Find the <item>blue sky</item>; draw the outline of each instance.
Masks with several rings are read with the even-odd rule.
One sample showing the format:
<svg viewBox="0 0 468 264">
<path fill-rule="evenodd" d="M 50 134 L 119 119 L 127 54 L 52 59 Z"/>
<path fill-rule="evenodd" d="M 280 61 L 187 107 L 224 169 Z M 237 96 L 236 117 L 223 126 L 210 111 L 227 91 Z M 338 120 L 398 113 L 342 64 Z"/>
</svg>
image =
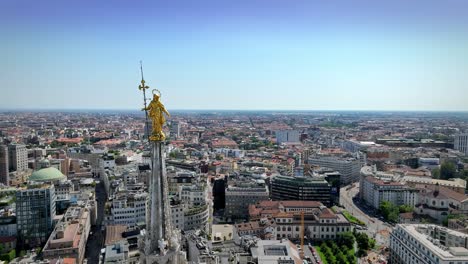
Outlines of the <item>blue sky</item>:
<svg viewBox="0 0 468 264">
<path fill-rule="evenodd" d="M 6 0 L 0 2 L 0 108 L 84 109 L 137 109 L 141 107 L 141 94 L 137 87 L 140 81 L 139 61 L 144 60 L 145 78 L 150 87 L 160 89 L 167 109 L 274 109 L 297 110 L 427 110 L 468 111 L 468 2 L 461 0 L 434 1 L 430 0 L 356 1 L 285 1 L 273 0 L 255 1 L 98 1 L 36 1 Z"/>
</svg>

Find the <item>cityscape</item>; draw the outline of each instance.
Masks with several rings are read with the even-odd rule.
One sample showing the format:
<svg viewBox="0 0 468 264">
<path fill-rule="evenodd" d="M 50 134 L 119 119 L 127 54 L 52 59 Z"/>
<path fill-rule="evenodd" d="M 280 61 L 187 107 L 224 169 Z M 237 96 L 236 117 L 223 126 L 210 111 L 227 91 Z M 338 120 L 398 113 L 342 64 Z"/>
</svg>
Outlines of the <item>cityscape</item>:
<svg viewBox="0 0 468 264">
<path fill-rule="evenodd" d="M 464 13 L 468 5 L 454 1 L 439 4 L 431 1 L 362 3 L 352 1 L 333 8 L 324 2 L 255 1 L 230 3 L 212 1 L 169 3 L 143 1 L 135 6 L 129 2 L 27 3 L 0 2 L 0 24 L 11 25 L 0 30 L 12 42 L 0 43 L 6 61 L 0 62 L 0 183 L 0 263 L 31 264 L 358 264 L 468 264 L 468 80 L 465 75 L 468 70 L 468 22 Z"/>
</svg>

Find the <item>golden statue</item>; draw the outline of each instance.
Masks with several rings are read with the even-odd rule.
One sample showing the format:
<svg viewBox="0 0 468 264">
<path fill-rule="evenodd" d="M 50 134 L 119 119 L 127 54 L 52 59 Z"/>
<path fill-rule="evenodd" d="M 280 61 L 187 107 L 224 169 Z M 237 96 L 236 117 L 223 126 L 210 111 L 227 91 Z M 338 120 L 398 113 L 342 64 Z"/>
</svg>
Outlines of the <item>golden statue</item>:
<svg viewBox="0 0 468 264">
<path fill-rule="evenodd" d="M 164 105 L 160 102 L 160 98 L 161 94 L 158 89 L 153 89 L 153 99 L 147 107 L 142 109 L 144 111 L 149 111 L 149 116 L 152 121 L 152 132 L 149 138 L 152 141 L 161 141 L 165 140 L 165 135 L 163 132 L 163 126 L 166 121 L 164 114 L 170 116 L 169 112 L 165 109 Z M 155 93 L 156 90 L 159 93 Z"/>
</svg>

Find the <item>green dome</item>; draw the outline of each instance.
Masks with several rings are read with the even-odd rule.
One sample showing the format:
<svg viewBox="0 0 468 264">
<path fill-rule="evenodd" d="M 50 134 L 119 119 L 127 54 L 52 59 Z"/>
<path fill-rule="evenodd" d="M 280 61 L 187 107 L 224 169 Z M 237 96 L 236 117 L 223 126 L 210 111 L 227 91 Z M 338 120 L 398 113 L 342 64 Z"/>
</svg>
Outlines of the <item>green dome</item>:
<svg viewBox="0 0 468 264">
<path fill-rule="evenodd" d="M 54 167 L 50 167 L 48 168 L 44 168 L 34 172 L 32 174 L 29 178 L 30 181 L 44 182 L 49 181 L 55 181 L 63 179 L 65 179 L 65 175 L 62 174 L 59 170 Z"/>
</svg>

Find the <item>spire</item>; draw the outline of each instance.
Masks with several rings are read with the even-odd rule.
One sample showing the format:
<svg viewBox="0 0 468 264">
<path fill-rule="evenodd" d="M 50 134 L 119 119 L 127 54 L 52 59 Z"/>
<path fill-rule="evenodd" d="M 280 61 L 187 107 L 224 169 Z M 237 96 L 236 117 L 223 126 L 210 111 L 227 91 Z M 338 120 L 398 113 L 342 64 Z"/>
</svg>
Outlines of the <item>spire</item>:
<svg viewBox="0 0 468 264">
<path fill-rule="evenodd" d="M 147 108 L 146 90 L 149 89 L 149 86 L 145 85 L 145 82 L 143 72 L 142 62 L 140 59 L 141 82 L 141 83 L 138 88 L 143 92 L 144 105 L 145 117 L 145 133 L 147 137 L 149 137 L 149 133 L 148 112 L 146 108 Z"/>
</svg>

